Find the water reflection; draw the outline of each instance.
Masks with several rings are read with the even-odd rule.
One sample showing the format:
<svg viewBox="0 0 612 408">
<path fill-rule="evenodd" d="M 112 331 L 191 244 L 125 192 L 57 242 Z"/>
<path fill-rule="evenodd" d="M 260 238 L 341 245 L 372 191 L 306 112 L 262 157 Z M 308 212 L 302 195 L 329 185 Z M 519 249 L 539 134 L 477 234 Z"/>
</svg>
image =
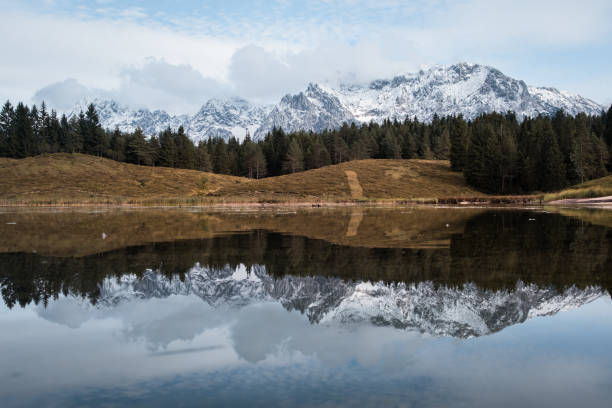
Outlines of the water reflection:
<svg viewBox="0 0 612 408">
<path fill-rule="evenodd" d="M 604 226 L 588 224 L 578 219 L 552 214 L 511 211 L 492 212 L 477 215 L 465 221 L 462 232 L 450 234 L 447 248 L 372 248 L 331 243 L 325 240 L 258 230 L 217 236 L 210 238 L 185 240 L 128 247 L 91 255 L 72 257 L 42 255 L 38 253 L 13 252 L 0 254 L 2 294 L 5 303 L 11 308 L 17 303 L 23 306 L 31 302 L 46 304 L 61 293 L 88 298 L 94 304 L 99 300 L 105 279 L 111 277 L 121 280 L 125 274 L 143 286 L 140 293 L 168 294 L 196 279 L 215 293 L 233 290 L 221 284 L 230 276 L 245 275 L 247 281 L 273 296 L 278 292 L 288 291 L 292 284 L 300 286 L 316 285 L 310 292 L 326 293 L 332 304 L 360 282 L 386 282 L 385 290 L 393 292 L 403 286 L 409 287 L 423 283 L 435 287 L 460 288 L 469 283 L 480 289 L 515 291 L 518 283 L 562 291 L 566 288 L 612 287 L 612 230 Z M 148 279 L 141 279 L 147 271 L 154 271 L 171 283 L 157 287 Z M 303 311 L 317 299 L 306 296 L 302 303 L 296 301 L 292 308 Z M 317 311 L 311 309 L 312 321 L 321 320 Z M 237 265 L 245 265 L 246 271 L 237 269 Z M 244 295 L 244 301 L 257 293 Z M 194 271 L 209 271 L 201 274 Z"/>
<path fill-rule="evenodd" d="M 214 405 L 497 406 L 608 406 L 612 376 L 610 302 L 612 237 L 604 216 L 588 212 L 580 217 L 517 211 L 469 211 L 465 213 L 424 212 L 401 214 L 363 211 L 317 215 L 325 225 L 308 225 L 300 236 L 295 214 L 220 215 L 185 214 L 186 219 L 199 218 L 204 236 L 183 228 L 184 239 L 146 244 L 128 222 L 126 235 L 97 224 L 74 231 L 81 238 L 104 227 L 116 240 L 108 251 L 106 238 L 93 249 L 79 248 L 69 232 L 61 232 L 65 219 L 47 231 L 66 241 L 43 246 L 39 236 L 35 254 L 3 229 L 0 241 L 21 249 L 0 254 L 0 275 L 3 303 L 0 307 L 0 354 L 0 395 L 7 406 L 57 405 L 66 406 L 101 405 Z M 20 222 L 35 224 L 36 217 L 28 213 Z M 155 218 L 150 224 L 184 225 Z M 371 221 L 370 217 L 393 220 L 392 224 Z M 411 228 L 419 216 L 428 221 Z M 143 223 L 146 217 L 140 213 L 133 218 Z M 117 248 L 119 242 L 139 244 Z"/>
</svg>

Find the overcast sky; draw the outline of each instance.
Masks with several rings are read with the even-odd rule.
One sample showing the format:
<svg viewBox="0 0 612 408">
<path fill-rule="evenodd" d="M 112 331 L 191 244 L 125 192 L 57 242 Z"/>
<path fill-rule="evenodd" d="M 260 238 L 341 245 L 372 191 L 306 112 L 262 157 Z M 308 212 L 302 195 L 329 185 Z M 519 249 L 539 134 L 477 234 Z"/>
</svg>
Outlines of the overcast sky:
<svg viewBox="0 0 612 408">
<path fill-rule="evenodd" d="M 300 91 L 310 82 L 365 81 L 413 71 L 435 64 L 450 64 L 463 61 L 494 66 L 506 74 L 537 86 L 552 86 L 588 97 L 602 104 L 612 104 L 612 0 L 565 1 L 531 0 L 498 1 L 492 0 L 437 1 L 383 0 L 210 0 L 206 1 L 116 0 L 0 0 L 0 57 L 0 98 L 31 103 L 45 99 L 50 106 L 64 111 L 83 97 L 113 98 L 125 104 L 165 109 L 173 113 L 192 113 L 209 98 L 238 95 L 256 102 L 275 103 L 284 93 Z"/>
</svg>

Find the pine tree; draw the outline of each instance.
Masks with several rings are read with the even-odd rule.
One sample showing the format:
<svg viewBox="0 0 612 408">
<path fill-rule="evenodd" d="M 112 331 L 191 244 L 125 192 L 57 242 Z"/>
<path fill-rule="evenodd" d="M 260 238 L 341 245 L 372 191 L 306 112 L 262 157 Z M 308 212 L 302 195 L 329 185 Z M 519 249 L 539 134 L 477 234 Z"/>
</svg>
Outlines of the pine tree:
<svg viewBox="0 0 612 408">
<path fill-rule="evenodd" d="M 153 163 L 150 150 L 143 132 L 141 128 L 137 128 L 130 136 L 128 140 L 127 151 L 127 160 L 132 163 L 142 165 L 152 165 Z"/>
<path fill-rule="evenodd" d="M 433 154 L 431 151 L 430 130 L 429 127 L 421 126 L 420 132 L 417 141 L 417 145 L 419 157 L 423 159 L 433 159 Z"/>
<path fill-rule="evenodd" d="M 612 104 L 606 113 L 604 119 L 605 123 L 603 139 L 608 147 L 609 154 L 608 156 L 607 167 L 609 171 L 612 171 Z"/>
<path fill-rule="evenodd" d="M 594 157 L 593 152 L 591 135 L 587 125 L 587 119 L 586 115 L 581 113 L 575 117 L 576 128 L 576 132 L 571 145 L 571 151 L 570 156 L 572 169 L 574 174 L 572 174 L 572 184 L 577 182 L 582 183 L 590 179 L 593 172 L 591 163 Z"/>
<path fill-rule="evenodd" d="M 403 138 L 402 143 L 402 158 L 407 159 L 412 159 L 418 157 L 417 142 L 416 143 L 417 138 L 414 132 L 410 130 L 406 132 Z"/>
<path fill-rule="evenodd" d="M 464 170 L 464 174 L 468 183 L 486 192 L 498 192 L 501 188 L 502 178 L 499 172 L 499 162 L 501 155 L 501 149 L 498 138 L 490 124 L 483 123 L 483 124 L 478 123 L 474 125 L 472 138 L 468 154 L 468 162 Z"/>
<path fill-rule="evenodd" d="M 259 179 L 266 175 L 267 168 L 267 164 L 262 150 L 260 146 L 256 144 L 251 143 L 247 149 L 246 158 L 247 177 Z"/>
<path fill-rule="evenodd" d="M 115 127 L 111 137 L 110 144 L 111 158 L 114 160 L 120 161 L 122 162 L 126 160 L 126 142 L 124 137 L 121 133 L 118 127 Z"/>
<path fill-rule="evenodd" d="M 36 142 L 34 131 L 34 126 L 32 122 L 32 117 L 28 108 L 28 107 L 21 103 L 19 103 L 15 110 L 14 130 L 11 134 L 11 140 L 9 140 L 9 147 L 12 149 L 13 153 L 12 157 L 23 158 L 38 154 L 38 146 Z"/>
<path fill-rule="evenodd" d="M 565 186 L 566 182 L 565 177 L 566 172 L 564 160 L 558 145 L 557 140 L 549 121 L 544 126 L 542 137 L 542 147 L 540 165 L 540 175 L 541 179 L 540 188 L 543 191 L 551 191 L 559 189 Z"/>
<path fill-rule="evenodd" d="M 518 141 L 519 153 L 519 169 L 520 167 L 519 176 L 521 189 L 524 191 L 534 191 L 538 190 L 541 184 L 539 170 L 540 161 L 542 156 L 541 151 L 541 131 L 538 130 L 539 122 L 535 120 L 525 119 L 521 125 Z"/>
<path fill-rule="evenodd" d="M 57 116 L 57 112 L 55 110 L 51 110 L 51 112 L 45 124 L 46 132 L 46 143 L 49 149 L 49 153 L 55 153 L 60 151 L 59 141 L 60 137 L 62 131 L 60 122 Z"/>
<path fill-rule="evenodd" d="M 99 118 L 93 103 L 88 106 L 87 113 L 86 111 L 82 130 L 83 148 L 85 153 L 98 156 L 102 156 L 106 154 L 109 146 L 109 144 L 106 139 L 106 135 L 100 124 Z"/>
<path fill-rule="evenodd" d="M 212 169 L 210 157 L 206 144 L 202 141 L 200 141 L 197 148 L 196 155 L 196 169 L 202 171 L 206 172 L 210 172 Z"/>
<path fill-rule="evenodd" d="M 148 144 L 148 149 L 151 159 L 152 166 L 156 166 L 159 161 L 159 157 L 161 148 L 159 140 L 159 138 L 155 136 L 151 136 L 148 141 L 147 146 Z"/>
<path fill-rule="evenodd" d="M 438 160 L 448 160 L 450 155 L 450 134 L 448 128 L 444 127 L 441 133 L 437 139 L 434 145 L 433 150 L 434 157 Z"/>
<path fill-rule="evenodd" d="M 13 135 L 14 129 L 15 112 L 13 107 L 8 100 L 4 104 L 0 113 L 0 157 L 15 157 L 16 147 L 11 145 L 15 139 Z"/>
<path fill-rule="evenodd" d="M 215 140 L 214 146 L 215 144 L 213 163 L 213 169 L 215 173 L 222 174 L 230 174 L 230 167 L 229 160 L 227 152 L 227 146 L 225 140 L 221 138 Z"/>
<path fill-rule="evenodd" d="M 176 167 L 178 158 L 177 152 L 177 148 L 174 136 L 170 128 L 169 128 L 164 131 L 160 133 L 159 140 L 160 148 L 158 160 L 158 165 L 165 167 Z"/>
<path fill-rule="evenodd" d="M 286 156 L 288 148 L 288 138 L 282 129 L 283 128 L 273 128 L 271 132 L 265 137 L 263 146 L 262 147 L 266 160 L 268 168 L 267 173 L 270 176 L 276 176 L 281 174 L 283 161 Z"/>
<path fill-rule="evenodd" d="M 498 137 L 500 150 L 498 154 L 495 150 L 491 159 L 492 163 L 497 163 L 499 170 L 499 176 L 501 179 L 500 193 L 505 194 L 514 192 L 513 182 L 517 175 L 518 159 L 518 152 L 514 136 L 509 128 L 505 127 L 502 122 L 500 125 Z"/>
<path fill-rule="evenodd" d="M 466 165 L 468 140 L 468 128 L 466 123 L 460 115 L 459 117 L 452 121 L 450 136 L 450 153 L 451 169 L 455 171 L 462 171 Z"/>
<path fill-rule="evenodd" d="M 331 164 L 331 160 L 330 155 L 324 144 L 318 139 L 315 139 L 307 155 L 305 155 L 305 163 L 307 169 L 314 169 L 329 165 Z"/>
<path fill-rule="evenodd" d="M 176 167 L 191 169 L 195 169 L 195 148 L 193 142 L 189 139 L 185 133 L 184 128 L 180 126 L 177 133 L 175 137 L 177 152 L 177 163 Z"/>
<path fill-rule="evenodd" d="M 83 140 L 82 136 L 84 131 L 84 114 L 81 112 L 78 117 L 79 118 L 73 116 L 68 122 L 64 114 L 62 124 L 65 140 L 64 142 L 66 151 L 72 153 L 79 152 L 83 152 Z"/>
<path fill-rule="evenodd" d="M 368 140 L 360 137 L 359 139 L 354 141 L 350 147 L 349 155 L 351 160 L 359 160 L 371 158 L 370 157 Z"/>
<path fill-rule="evenodd" d="M 304 156 L 301 148 L 295 139 L 292 139 L 289 145 L 288 151 L 283 164 L 283 173 L 295 173 L 304 170 Z"/>
<path fill-rule="evenodd" d="M 228 165 L 229 169 L 229 174 L 236 176 L 241 176 L 240 149 L 240 144 L 235 137 L 230 137 L 227 146 Z"/>
<path fill-rule="evenodd" d="M 395 137 L 390 130 L 387 130 L 383 139 L 381 143 L 380 147 L 382 158 L 397 159 L 401 158 L 401 147 L 399 143 Z"/>
<path fill-rule="evenodd" d="M 334 134 L 332 137 L 333 142 L 332 143 L 331 155 L 333 164 L 337 164 L 348 160 L 350 155 L 350 151 L 347 144 L 338 134 Z"/>
<path fill-rule="evenodd" d="M 39 120 L 39 129 L 38 142 L 40 146 L 38 150 L 42 153 L 49 153 L 54 152 L 55 136 L 52 132 L 51 125 L 51 117 L 47 109 L 46 103 L 42 101 L 40 109 Z M 51 112 L 53 115 L 54 111 Z"/>
</svg>

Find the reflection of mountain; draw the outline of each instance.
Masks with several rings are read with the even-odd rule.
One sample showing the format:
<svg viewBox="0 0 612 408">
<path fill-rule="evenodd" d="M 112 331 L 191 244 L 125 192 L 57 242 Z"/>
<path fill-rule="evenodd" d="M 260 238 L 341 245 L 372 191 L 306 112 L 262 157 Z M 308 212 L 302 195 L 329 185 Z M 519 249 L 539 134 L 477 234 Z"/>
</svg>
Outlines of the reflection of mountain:
<svg viewBox="0 0 612 408">
<path fill-rule="evenodd" d="M 539 287 L 534 284 L 526 285 L 519 281 L 513 290 L 487 290 L 478 288 L 475 284 L 466 284 L 462 288 L 436 287 L 432 282 L 422 282 L 418 284 L 346 281 L 338 278 L 317 276 L 311 277 L 285 276 L 276 280 L 266 272 L 265 268 L 257 265 L 252 267 L 250 272 L 242 265 L 237 267 L 209 268 L 196 265 L 181 279 L 172 279 L 151 270 L 146 272 L 139 278 L 134 275 L 125 275 L 118 279 L 108 278 L 102 282 L 97 307 L 106 308 L 137 299 L 163 298 L 172 295 L 195 295 L 214 307 L 242 307 L 255 303 L 272 301 L 281 303 L 287 310 L 298 310 L 306 314 L 311 322 L 323 324 L 339 323 L 343 324 L 367 322 L 377 325 L 387 325 L 437 335 L 463 338 L 490 334 L 534 316 L 549 315 L 564 310 L 581 306 L 603 295 L 605 291 L 598 287 L 556 289 L 551 287 Z"/>
</svg>

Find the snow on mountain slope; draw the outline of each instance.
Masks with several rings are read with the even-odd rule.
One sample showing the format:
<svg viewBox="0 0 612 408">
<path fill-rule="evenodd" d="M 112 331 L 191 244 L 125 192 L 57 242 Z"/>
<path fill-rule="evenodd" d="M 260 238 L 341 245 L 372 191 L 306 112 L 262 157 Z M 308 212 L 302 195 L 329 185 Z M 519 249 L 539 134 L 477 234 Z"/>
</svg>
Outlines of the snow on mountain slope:
<svg viewBox="0 0 612 408">
<path fill-rule="evenodd" d="M 460 288 L 437 287 L 431 282 L 412 283 L 354 282 L 332 277 L 312 276 L 304 277 L 286 276 L 276 279 L 268 274 L 265 267 L 255 265 L 249 274 L 243 265 L 236 267 L 208 268 L 196 264 L 189 272 L 184 280 L 170 279 L 150 269 L 139 279 L 134 275 L 125 275 L 119 279 L 111 278 L 105 279 L 100 290 L 100 296 L 95 307 L 113 307 L 135 298 L 163 298 L 172 295 L 185 295 L 194 294 L 214 307 L 241 307 L 264 301 L 280 302 L 287 310 L 297 310 L 306 314 L 312 323 L 325 324 L 346 324 L 365 323 L 418 331 L 438 336 L 448 336 L 466 338 L 490 334 L 537 316 L 550 315 L 586 304 L 605 294 L 605 290 L 595 287 L 580 289 L 573 287 L 560 291 L 551 287 L 539 287 L 533 284 L 527 285 L 520 282 L 511 290 L 486 290 L 469 283 Z"/>
<path fill-rule="evenodd" d="M 111 129 L 117 126 L 124 131 L 131 131 L 140 126 L 148 136 L 170 127 L 175 129 L 182 125 L 195 142 L 210 137 L 235 137 L 242 139 L 248 130 L 255 139 L 261 138 L 274 127 L 281 127 L 286 131 L 306 130 L 318 132 L 339 127 L 345 122 L 366 123 L 371 121 L 380 122 L 388 118 L 402 120 L 415 117 L 422 121 L 431 121 L 435 113 L 441 116 L 462 114 L 466 119 L 473 119 L 483 113 L 514 111 L 519 119 L 541 115 L 552 115 L 560 109 L 572 115 L 582 112 L 593 115 L 601 113 L 603 106 L 583 97 L 552 88 L 540 88 L 528 86 L 525 82 L 508 77 L 495 68 L 474 64 L 461 63 L 450 66 L 437 66 L 414 73 L 397 76 L 391 79 L 376 80 L 366 85 L 348 84 L 333 87 L 317 84 L 310 84 L 305 91 L 295 95 L 286 94 L 276 106 L 255 106 L 243 99 L 208 100 L 194 116 L 183 115 L 173 116 L 159 110 L 151 111 L 144 109 L 133 110 L 113 101 L 93 101 L 97 107 L 103 126 Z M 87 108 L 83 101 L 74 108 L 72 115 Z"/>
<path fill-rule="evenodd" d="M 210 137 L 221 137 L 227 139 L 234 136 L 240 139 L 245 137 L 247 130 L 252 135 L 255 133 L 270 110 L 268 106 L 256 106 L 243 99 L 237 98 L 226 99 L 228 100 L 213 99 L 209 100 L 194 116 L 189 118 L 187 123 L 184 125 L 187 132 L 195 141 L 204 140 Z"/>
<path fill-rule="evenodd" d="M 223 99 L 212 99 L 206 102 L 194 116 L 184 115 L 173 116 L 161 110 L 134 109 L 111 100 L 102 100 L 98 99 L 80 101 L 72 110 L 68 116 L 78 115 L 80 111 L 86 112 L 89 103 L 93 103 L 96 107 L 102 126 L 109 129 L 117 127 L 124 132 L 132 132 L 140 127 L 147 136 L 155 135 L 169 127 L 175 131 L 181 125 L 194 142 L 206 140 L 210 137 L 221 137 L 227 139 L 234 136 L 240 139 L 244 138 L 248 130 L 250 134 L 254 134 L 271 108 L 267 106 L 256 106 L 243 99 L 237 98 Z"/>
<path fill-rule="evenodd" d="M 102 126 L 111 130 L 117 127 L 124 132 L 133 132 L 136 128 L 140 127 L 147 136 L 156 134 L 164 130 L 169 127 L 176 130 L 180 126 L 185 124 L 188 118 L 186 115 L 176 116 L 172 116 L 162 110 L 134 109 L 111 100 L 95 99 L 91 100 L 84 99 L 79 101 L 68 115 L 68 117 L 77 116 L 81 111 L 86 112 L 89 104 L 94 103 Z"/>
<path fill-rule="evenodd" d="M 559 109 L 563 109 L 568 113 L 574 115 L 578 113 L 599 114 L 603 108 L 596 103 L 580 96 L 558 91 L 553 88 L 541 88 L 529 87 L 522 81 L 511 78 L 491 67 L 479 65 L 462 63 L 447 67 L 437 66 L 425 71 L 395 77 L 391 80 L 380 80 L 371 82 L 368 86 L 344 85 L 335 90 L 331 90 L 355 116 L 360 122 L 380 122 L 386 118 L 402 120 L 415 117 L 422 121 L 431 121 L 435 113 L 440 116 L 461 114 L 467 119 L 473 119 L 483 113 L 495 111 L 500 112 L 514 111 L 519 118 L 553 114 Z"/>
<path fill-rule="evenodd" d="M 358 122 L 353 115 L 341 102 L 338 97 L 329 92 L 324 90 L 318 84 L 310 84 L 305 91 L 295 95 L 285 95 L 278 105 L 274 107 L 264 120 L 254 136 L 255 140 L 262 138 L 275 127 L 290 132 L 302 130 L 318 132 L 339 127 L 344 123 Z"/>
</svg>

